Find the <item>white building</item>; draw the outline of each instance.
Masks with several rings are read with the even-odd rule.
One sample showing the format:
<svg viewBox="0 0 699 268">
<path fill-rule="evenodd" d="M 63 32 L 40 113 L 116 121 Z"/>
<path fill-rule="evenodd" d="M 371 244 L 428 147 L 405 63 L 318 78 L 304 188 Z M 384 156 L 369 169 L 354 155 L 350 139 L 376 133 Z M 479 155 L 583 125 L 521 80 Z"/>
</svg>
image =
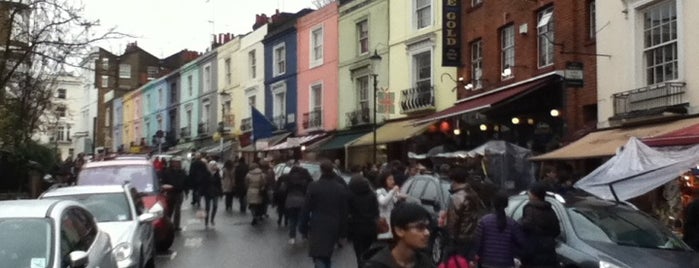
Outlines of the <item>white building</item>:
<svg viewBox="0 0 699 268">
<path fill-rule="evenodd" d="M 597 61 L 598 105 L 598 128 L 663 121 L 671 116 L 684 115 L 691 115 L 699 113 L 699 76 L 692 75 L 693 66 L 699 66 L 699 51 L 691 48 L 690 44 L 699 44 L 699 28 L 693 26 L 699 25 L 699 18 L 693 15 L 699 10 L 699 0 L 632 0 L 590 2 L 596 5 L 596 12 L 590 16 L 595 19 L 596 31 L 589 34 L 596 35 L 597 53 L 609 56 L 599 56 Z"/>
<path fill-rule="evenodd" d="M 43 127 L 41 132 L 36 135 L 36 139 L 41 143 L 46 144 L 58 150 L 62 159 L 75 155 L 75 148 L 72 134 L 75 133 L 76 127 L 79 123 L 80 119 L 80 112 L 84 102 L 82 79 L 73 75 L 63 75 L 58 77 L 52 89 L 53 94 L 51 110 L 46 113 Z"/>
<path fill-rule="evenodd" d="M 80 73 L 81 85 L 80 94 L 82 94 L 82 101 L 79 110 L 79 117 L 72 134 L 73 146 L 76 153 L 88 153 L 92 152 L 94 137 L 94 128 L 95 118 L 97 117 L 98 91 L 95 85 L 95 62 L 98 56 L 95 52 L 83 61 L 83 68 Z"/>
</svg>

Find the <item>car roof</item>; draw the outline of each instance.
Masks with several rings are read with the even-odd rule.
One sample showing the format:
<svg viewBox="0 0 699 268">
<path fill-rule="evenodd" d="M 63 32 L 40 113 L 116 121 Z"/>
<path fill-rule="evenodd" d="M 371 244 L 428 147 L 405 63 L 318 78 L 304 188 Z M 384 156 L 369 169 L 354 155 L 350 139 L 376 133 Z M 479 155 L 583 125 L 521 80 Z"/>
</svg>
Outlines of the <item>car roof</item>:
<svg viewBox="0 0 699 268">
<path fill-rule="evenodd" d="M 117 166 L 140 165 L 152 165 L 152 163 L 145 159 L 118 159 L 116 160 L 112 160 L 93 162 L 86 163 L 84 167 L 82 168 L 108 167 L 111 166 Z"/>
<path fill-rule="evenodd" d="M 0 218 L 45 218 L 53 206 L 62 200 L 9 200 L 7 201 L 0 201 Z"/>
<path fill-rule="evenodd" d="M 46 192 L 41 196 L 42 198 L 58 196 L 74 195 L 89 194 L 117 193 L 123 193 L 124 191 L 123 186 L 117 185 L 84 185 L 80 186 L 74 186 L 57 188 Z"/>
<path fill-rule="evenodd" d="M 616 202 L 609 200 L 602 199 L 598 197 L 591 195 L 583 193 L 577 193 L 561 195 L 555 194 L 547 191 L 547 201 L 556 200 L 556 202 L 568 208 L 572 207 L 581 208 L 594 208 L 615 206 L 624 207 L 630 209 L 636 209 L 626 202 Z M 517 199 L 528 199 L 526 192 L 511 197 Z"/>
</svg>

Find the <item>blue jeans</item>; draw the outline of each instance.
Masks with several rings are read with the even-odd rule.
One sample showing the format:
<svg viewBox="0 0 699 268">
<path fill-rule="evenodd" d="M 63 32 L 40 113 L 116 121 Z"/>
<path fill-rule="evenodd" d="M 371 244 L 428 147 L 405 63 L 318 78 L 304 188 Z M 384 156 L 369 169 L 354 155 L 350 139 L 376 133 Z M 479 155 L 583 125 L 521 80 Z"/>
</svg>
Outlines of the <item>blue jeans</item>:
<svg viewBox="0 0 699 268">
<path fill-rule="evenodd" d="M 313 258 L 314 262 L 315 268 L 331 268 L 331 262 L 330 258 Z"/>
<path fill-rule="evenodd" d="M 291 238 L 295 238 L 296 236 L 298 224 L 299 220 L 300 208 L 287 208 L 286 211 L 286 215 L 289 220 L 289 237 Z"/>
</svg>

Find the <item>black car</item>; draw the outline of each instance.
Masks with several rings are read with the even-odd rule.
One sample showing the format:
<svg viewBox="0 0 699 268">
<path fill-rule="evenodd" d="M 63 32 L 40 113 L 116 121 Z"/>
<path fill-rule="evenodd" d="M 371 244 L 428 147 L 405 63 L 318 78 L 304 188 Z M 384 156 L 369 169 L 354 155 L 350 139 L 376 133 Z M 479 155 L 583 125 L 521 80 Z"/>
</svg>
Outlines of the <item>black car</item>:
<svg viewBox="0 0 699 268">
<path fill-rule="evenodd" d="M 432 225 L 430 229 L 430 242 L 429 249 L 434 263 L 439 263 L 442 258 L 442 254 L 445 244 L 446 230 L 438 226 L 440 212 L 446 211 L 449 202 L 451 182 L 429 175 L 417 175 L 408 179 L 401 188 L 401 193 L 407 195 L 407 202 L 419 203 L 429 211 L 432 216 Z"/>
<path fill-rule="evenodd" d="M 628 204 L 609 201 L 590 196 L 580 195 L 572 195 L 564 197 L 549 193 L 546 199 L 551 204 L 559 219 L 561 231 L 556 249 L 561 267 L 598 268 L 625 268 L 648 267 L 676 268 L 685 267 L 699 267 L 699 253 L 692 251 L 691 248 L 658 221 Z M 517 221 L 521 219 L 524 206 L 528 201 L 528 197 L 526 193 L 510 197 L 507 214 Z"/>
</svg>

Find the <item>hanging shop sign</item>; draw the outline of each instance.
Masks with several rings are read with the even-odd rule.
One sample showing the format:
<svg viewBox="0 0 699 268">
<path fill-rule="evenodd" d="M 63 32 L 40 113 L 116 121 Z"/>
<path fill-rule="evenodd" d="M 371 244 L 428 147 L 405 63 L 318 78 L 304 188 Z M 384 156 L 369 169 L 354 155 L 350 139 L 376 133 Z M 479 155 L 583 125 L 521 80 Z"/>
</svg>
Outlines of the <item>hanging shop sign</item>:
<svg viewBox="0 0 699 268">
<path fill-rule="evenodd" d="M 443 0 L 443 30 L 442 37 L 443 35 L 442 45 L 443 53 L 442 66 L 446 66 L 457 67 L 461 66 L 461 0 Z"/>
<path fill-rule="evenodd" d="M 570 87 L 574 87 L 578 88 L 583 87 L 584 83 L 584 67 L 582 62 L 566 62 L 566 69 L 564 73 L 564 77 L 566 86 Z"/>
</svg>

